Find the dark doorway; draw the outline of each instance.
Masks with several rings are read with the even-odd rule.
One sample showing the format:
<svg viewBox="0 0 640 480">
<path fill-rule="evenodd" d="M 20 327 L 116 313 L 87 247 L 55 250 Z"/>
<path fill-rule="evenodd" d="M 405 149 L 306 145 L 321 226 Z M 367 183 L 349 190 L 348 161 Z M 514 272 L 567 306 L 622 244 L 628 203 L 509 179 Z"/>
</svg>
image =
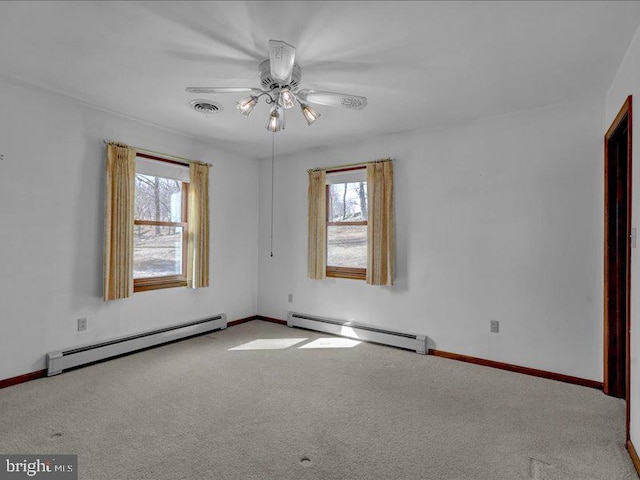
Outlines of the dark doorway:
<svg viewBox="0 0 640 480">
<path fill-rule="evenodd" d="M 604 296 L 605 351 L 604 390 L 606 394 L 626 399 L 628 408 L 629 367 L 630 295 L 631 204 L 631 131 L 632 99 L 630 95 L 605 136 L 605 191 Z"/>
</svg>

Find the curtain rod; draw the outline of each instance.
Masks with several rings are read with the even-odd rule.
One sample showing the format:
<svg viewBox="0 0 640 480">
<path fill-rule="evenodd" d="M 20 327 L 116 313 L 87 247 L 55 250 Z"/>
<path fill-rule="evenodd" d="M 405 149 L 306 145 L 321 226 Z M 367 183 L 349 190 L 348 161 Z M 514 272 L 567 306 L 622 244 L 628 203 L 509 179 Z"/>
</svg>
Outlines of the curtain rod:
<svg viewBox="0 0 640 480">
<path fill-rule="evenodd" d="M 361 166 L 378 163 L 389 162 L 393 160 L 390 157 L 385 159 L 380 159 L 372 161 L 362 162 L 347 164 L 338 165 L 326 167 L 309 169 L 308 172 L 323 171 L 338 169 L 350 167 Z"/>
<path fill-rule="evenodd" d="M 136 150 L 163 156 L 166 157 L 170 157 L 174 159 L 181 160 L 190 163 L 205 165 L 210 167 L 214 166 L 210 163 L 199 161 L 177 156 L 143 148 L 134 146 L 129 146 L 130 147 Z M 109 140 L 103 140 L 104 145 L 114 144 L 112 145 L 128 146 L 128 145 L 123 144 L 118 142 L 114 142 Z"/>
</svg>

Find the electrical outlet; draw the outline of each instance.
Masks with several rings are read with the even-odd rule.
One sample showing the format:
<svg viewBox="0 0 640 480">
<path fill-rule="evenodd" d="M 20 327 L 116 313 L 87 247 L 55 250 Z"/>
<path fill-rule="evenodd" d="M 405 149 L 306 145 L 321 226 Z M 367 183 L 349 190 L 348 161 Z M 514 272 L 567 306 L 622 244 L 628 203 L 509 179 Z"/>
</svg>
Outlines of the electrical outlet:
<svg viewBox="0 0 640 480">
<path fill-rule="evenodd" d="M 490 323 L 490 332 L 493 333 L 499 333 L 499 321 L 495 320 L 491 320 Z"/>
<path fill-rule="evenodd" d="M 79 318 L 77 321 L 77 331 L 83 331 L 87 329 L 87 318 Z"/>
<path fill-rule="evenodd" d="M 288 295 L 288 303 L 292 303 L 293 301 L 293 295 L 294 294 L 290 293 Z"/>
</svg>

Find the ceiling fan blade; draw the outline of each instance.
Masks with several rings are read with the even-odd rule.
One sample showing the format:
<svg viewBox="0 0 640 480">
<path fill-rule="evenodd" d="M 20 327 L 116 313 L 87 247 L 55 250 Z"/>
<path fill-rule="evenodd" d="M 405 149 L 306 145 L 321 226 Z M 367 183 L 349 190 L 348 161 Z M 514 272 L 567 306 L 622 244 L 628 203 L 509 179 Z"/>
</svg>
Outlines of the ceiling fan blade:
<svg viewBox="0 0 640 480">
<path fill-rule="evenodd" d="M 245 87 L 188 87 L 184 90 L 189 93 L 203 93 L 214 94 L 237 93 L 251 93 L 258 94 L 263 92 L 257 88 Z"/>
<path fill-rule="evenodd" d="M 165 50 L 165 54 L 177 59 L 190 62 L 200 62 L 208 64 L 215 64 L 217 68 L 225 68 L 225 74 L 230 67 L 251 69 L 251 70 L 255 69 L 256 62 L 252 59 L 248 60 L 207 53 L 190 52 L 179 50 Z"/>
<path fill-rule="evenodd" d="M 311 90 L 302 90 L 297 92 L 297 96 L 306 102 L 323 105 L 332 106 L 338 106 L 352 109 L 361 110 L 367 106 L 367 98 L 362 96 L 357 96 L 353 95 L 330 92 Z"/>
<path fill-rule="evenodd" d="M 269 40 L 270 66 L 271 75 L 274 80 L 282 84 L 287 84 L 290 82 L 294 64 L 295 62 L 295 56 L 296 48 L 283 41 Z"/>
</svg>

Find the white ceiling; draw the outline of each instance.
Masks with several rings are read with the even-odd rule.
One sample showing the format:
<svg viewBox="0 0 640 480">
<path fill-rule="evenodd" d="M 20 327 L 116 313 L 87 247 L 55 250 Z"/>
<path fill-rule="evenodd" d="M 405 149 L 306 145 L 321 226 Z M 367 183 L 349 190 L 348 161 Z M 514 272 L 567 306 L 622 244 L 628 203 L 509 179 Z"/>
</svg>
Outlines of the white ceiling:
<svg viewBox="0 0 640 480">
<path fill-rule="evenodd" d="M 323 117 L 310 128 L 296 109 L 287 112 L 287 129 L 276 136 L 278 153 L 287 153 L 385 132 L 393 132 L 453 123 L 556 103 L 604 95 L 640 21 L 640 2 L 569 1 L 565 2 L 239 2 L 44 2 L 0 2 L 0 77 L 25 82 L 170 129 L 202 137 L 256 158 L 270 155 L 270 133 L 263 129 L 269 107 L 261 103 L 247 120 L 234 110 L 235 103 L 242 95 L 191 95 L 184 92 L 185 86 L 258 86 L 257 65 L 267 57 L 268 39 L 283 40 L 297 47 L 297 62 L 302 68 L 302 87 L 368 96 L 369 106 L 363 111 L 317 106 Z M 187 108 L 189 99 L 206 97 L 220 102 L 226 110 L 208 118 Z"/>
</svg>

